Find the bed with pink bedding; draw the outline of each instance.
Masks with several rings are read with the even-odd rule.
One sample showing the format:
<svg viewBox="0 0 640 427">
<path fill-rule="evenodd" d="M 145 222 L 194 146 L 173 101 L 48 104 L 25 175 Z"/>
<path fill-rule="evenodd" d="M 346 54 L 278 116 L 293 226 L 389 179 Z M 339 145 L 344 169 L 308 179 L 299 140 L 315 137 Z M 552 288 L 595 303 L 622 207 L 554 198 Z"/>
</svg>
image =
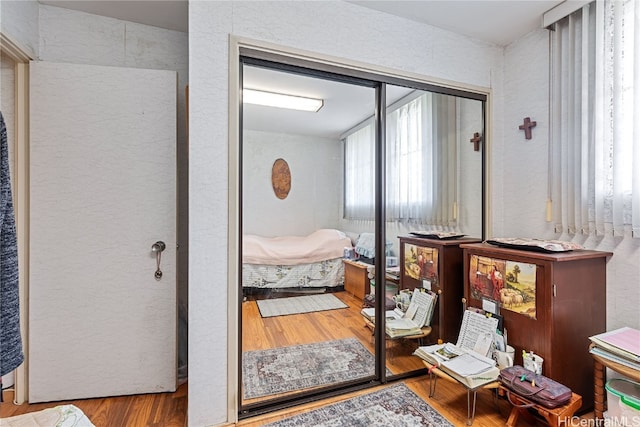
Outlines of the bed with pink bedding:
<svg viewBox="0 0 640 427">
<path fill-rule="evenodd" d="M 352 246 L 351 240 L 343 232 L 333 229 L 320 229 L 306 236 L 292 236 L 266 237 L 254 235 L 243 235 L 243 248 L 242 283 L 244 288 L 313 288 L 342 286 L 343 282 L 343 260 L 344 248 Z"/>
</svg>

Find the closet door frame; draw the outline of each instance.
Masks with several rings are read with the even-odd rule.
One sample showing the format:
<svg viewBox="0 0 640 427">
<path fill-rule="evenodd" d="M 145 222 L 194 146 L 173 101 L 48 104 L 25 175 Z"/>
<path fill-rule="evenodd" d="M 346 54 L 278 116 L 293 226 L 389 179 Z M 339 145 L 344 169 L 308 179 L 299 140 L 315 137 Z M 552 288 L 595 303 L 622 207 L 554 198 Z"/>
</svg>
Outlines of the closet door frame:
<svg viewBox="0 0 640 427">
<path fill-rule="evenodd" d="M 240 283 L 242 268 L 241 259 L 242 167 L 242 111 L 241 104 L 242 82 L 242 56 L 258 60 L 271 61 L 282 66 L 303 67 L 319 74 L 330 73 L 349 79 L 368 80 L 376 83 L 376 102 L 383 108 L 376 107 L 376 207 L 375 214 L 376 272 L 375 281 L 384 284 L 386 259 L 383 249 L 386 241 L 384 197 L 385 180 L 384 145 L 379 142 L 384 140 L 386 111 L 385 104 L 386 84 L 413 87 L 417 89 L 483 101 L 483 129 L 482 172 L 484 181 L 482 195 L 482 235 L 486 236 L 490 229 L 489 195 L 491 194 L 488 167 L 489 142 L 491 138 L 491 130 L 489 126 L 490 99 L 491 89 L 443 80 L 344 59 L 230 35 L 229 44 L 229 198 L 228 245 L 228 322 L 227 326 L 228 340 L 227 350 L 228 370 L 228 421 L 247 417 L 294 405 L 285 402 L 281 405 L 272 405 L 256 411 L 240 411 L 242 398 L 238 395 L 241 363 L 240 338 L 242 317 Z M 317 396 L 309 395 L 305 401 L 311 401 L 385 383 L 385 341 L 383 328 L 376 328 L 375 342 L 376 358 L 376 381 L 349 388 L 336 389 L 334 393 Z M 384 306 L 381 298 L 375 312 L 378 318 L 384 318 Z M 304 403 L 305 399 L 296 399 L 296 404 Z"/>
</svg>

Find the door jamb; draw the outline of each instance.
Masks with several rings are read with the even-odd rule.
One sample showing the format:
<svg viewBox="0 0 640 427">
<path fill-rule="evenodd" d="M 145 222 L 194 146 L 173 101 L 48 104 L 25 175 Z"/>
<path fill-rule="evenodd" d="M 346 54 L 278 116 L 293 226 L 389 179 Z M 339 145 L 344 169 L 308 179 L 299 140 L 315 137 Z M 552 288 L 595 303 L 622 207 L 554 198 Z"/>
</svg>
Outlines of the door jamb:
<svg viewBox="0 0 640 427">
<path fill-rule="evenodd" d="M 32 59 L 26 50 L 5 34 L 0 31 L 0 51 L 15 62 L 14 80 L 15 100 L 15 125 L 14 133 L 15 137 L 14 204 L 18 249 L 20 324 L 22 336 L 22 342 L 25 359 L 23 363 L 15 372 L 14 403 L 21 404 L 25 402 L 28 391 L 28 297 L 29 285 L 28 281 L 29 249 L 29 63 Z"/>
</svg>

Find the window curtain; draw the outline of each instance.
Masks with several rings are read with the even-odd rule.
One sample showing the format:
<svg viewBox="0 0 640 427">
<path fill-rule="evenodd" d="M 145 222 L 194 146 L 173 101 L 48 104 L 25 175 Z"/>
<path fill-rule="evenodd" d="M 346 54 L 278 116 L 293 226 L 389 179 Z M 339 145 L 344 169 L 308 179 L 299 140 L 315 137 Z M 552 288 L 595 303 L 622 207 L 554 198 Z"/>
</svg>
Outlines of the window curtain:
<svg viewBox="0 0 640 427">
<path fill-rule="evenodd" d="M 406 221 L 445 227 L 456 226 L 455 209 L 457 194 L 457 118 L 455 97 L 429 93 L 410 96 L 410 100 L 391 107 L 387 116 L 386 143 L 386 211 L 388 220 Z M 356 131 L 345 137 L 345 219 L 373 219 L 374 161 L 373 123 L 365 128 Z M 372 189 L 367 194 L 366 188 Z"/>
<path fill-rule="evenodd" d="M 556 23 L 551 36 L 551 97 L 550 198 L 552 205 L 551 219 L 555 224 L 555 231 L 573 234 L 624 236 L 629 233 L 640 238 L 640 124 L 637 119 L 640 115 L 640 6 L 633 0 L 597 0 Z"/>
<path fill-rule="evenodd" d="M 345 161 L 344 192 L 344 218 L 355 220 L 370 220 L 374 218 L 375 170 L 374 123 L 370 120 L 368 124 L 344 138 Z"/>
</svg>

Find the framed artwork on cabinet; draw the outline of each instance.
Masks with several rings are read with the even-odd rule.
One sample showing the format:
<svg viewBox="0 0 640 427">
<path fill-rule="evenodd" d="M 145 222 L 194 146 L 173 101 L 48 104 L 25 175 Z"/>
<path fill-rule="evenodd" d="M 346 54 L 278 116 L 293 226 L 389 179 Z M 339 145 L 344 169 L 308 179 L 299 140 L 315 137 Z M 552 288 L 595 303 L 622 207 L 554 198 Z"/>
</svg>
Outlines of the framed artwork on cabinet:
<svg viewBox="0 0 640 427">
<path fill-rule="evenodd" d="M 438 271 L 438 248 L 419 246 L 409 243 L 404 243 L 404 273 L 406 276 L 419 281 L 427 281 L 433 286 L 437 286 L 439 282 Z"/>
<path fill-rule="evenodd" d="M 497 301 L 503 310 L 508 310 L 536 319 L 536 265 L 532 264 L 505 260 L 476 255 L 471 255 L 469 259 L 469 271 L 470 297 L 479 300 L 487 299 Z"/>
</svg>

